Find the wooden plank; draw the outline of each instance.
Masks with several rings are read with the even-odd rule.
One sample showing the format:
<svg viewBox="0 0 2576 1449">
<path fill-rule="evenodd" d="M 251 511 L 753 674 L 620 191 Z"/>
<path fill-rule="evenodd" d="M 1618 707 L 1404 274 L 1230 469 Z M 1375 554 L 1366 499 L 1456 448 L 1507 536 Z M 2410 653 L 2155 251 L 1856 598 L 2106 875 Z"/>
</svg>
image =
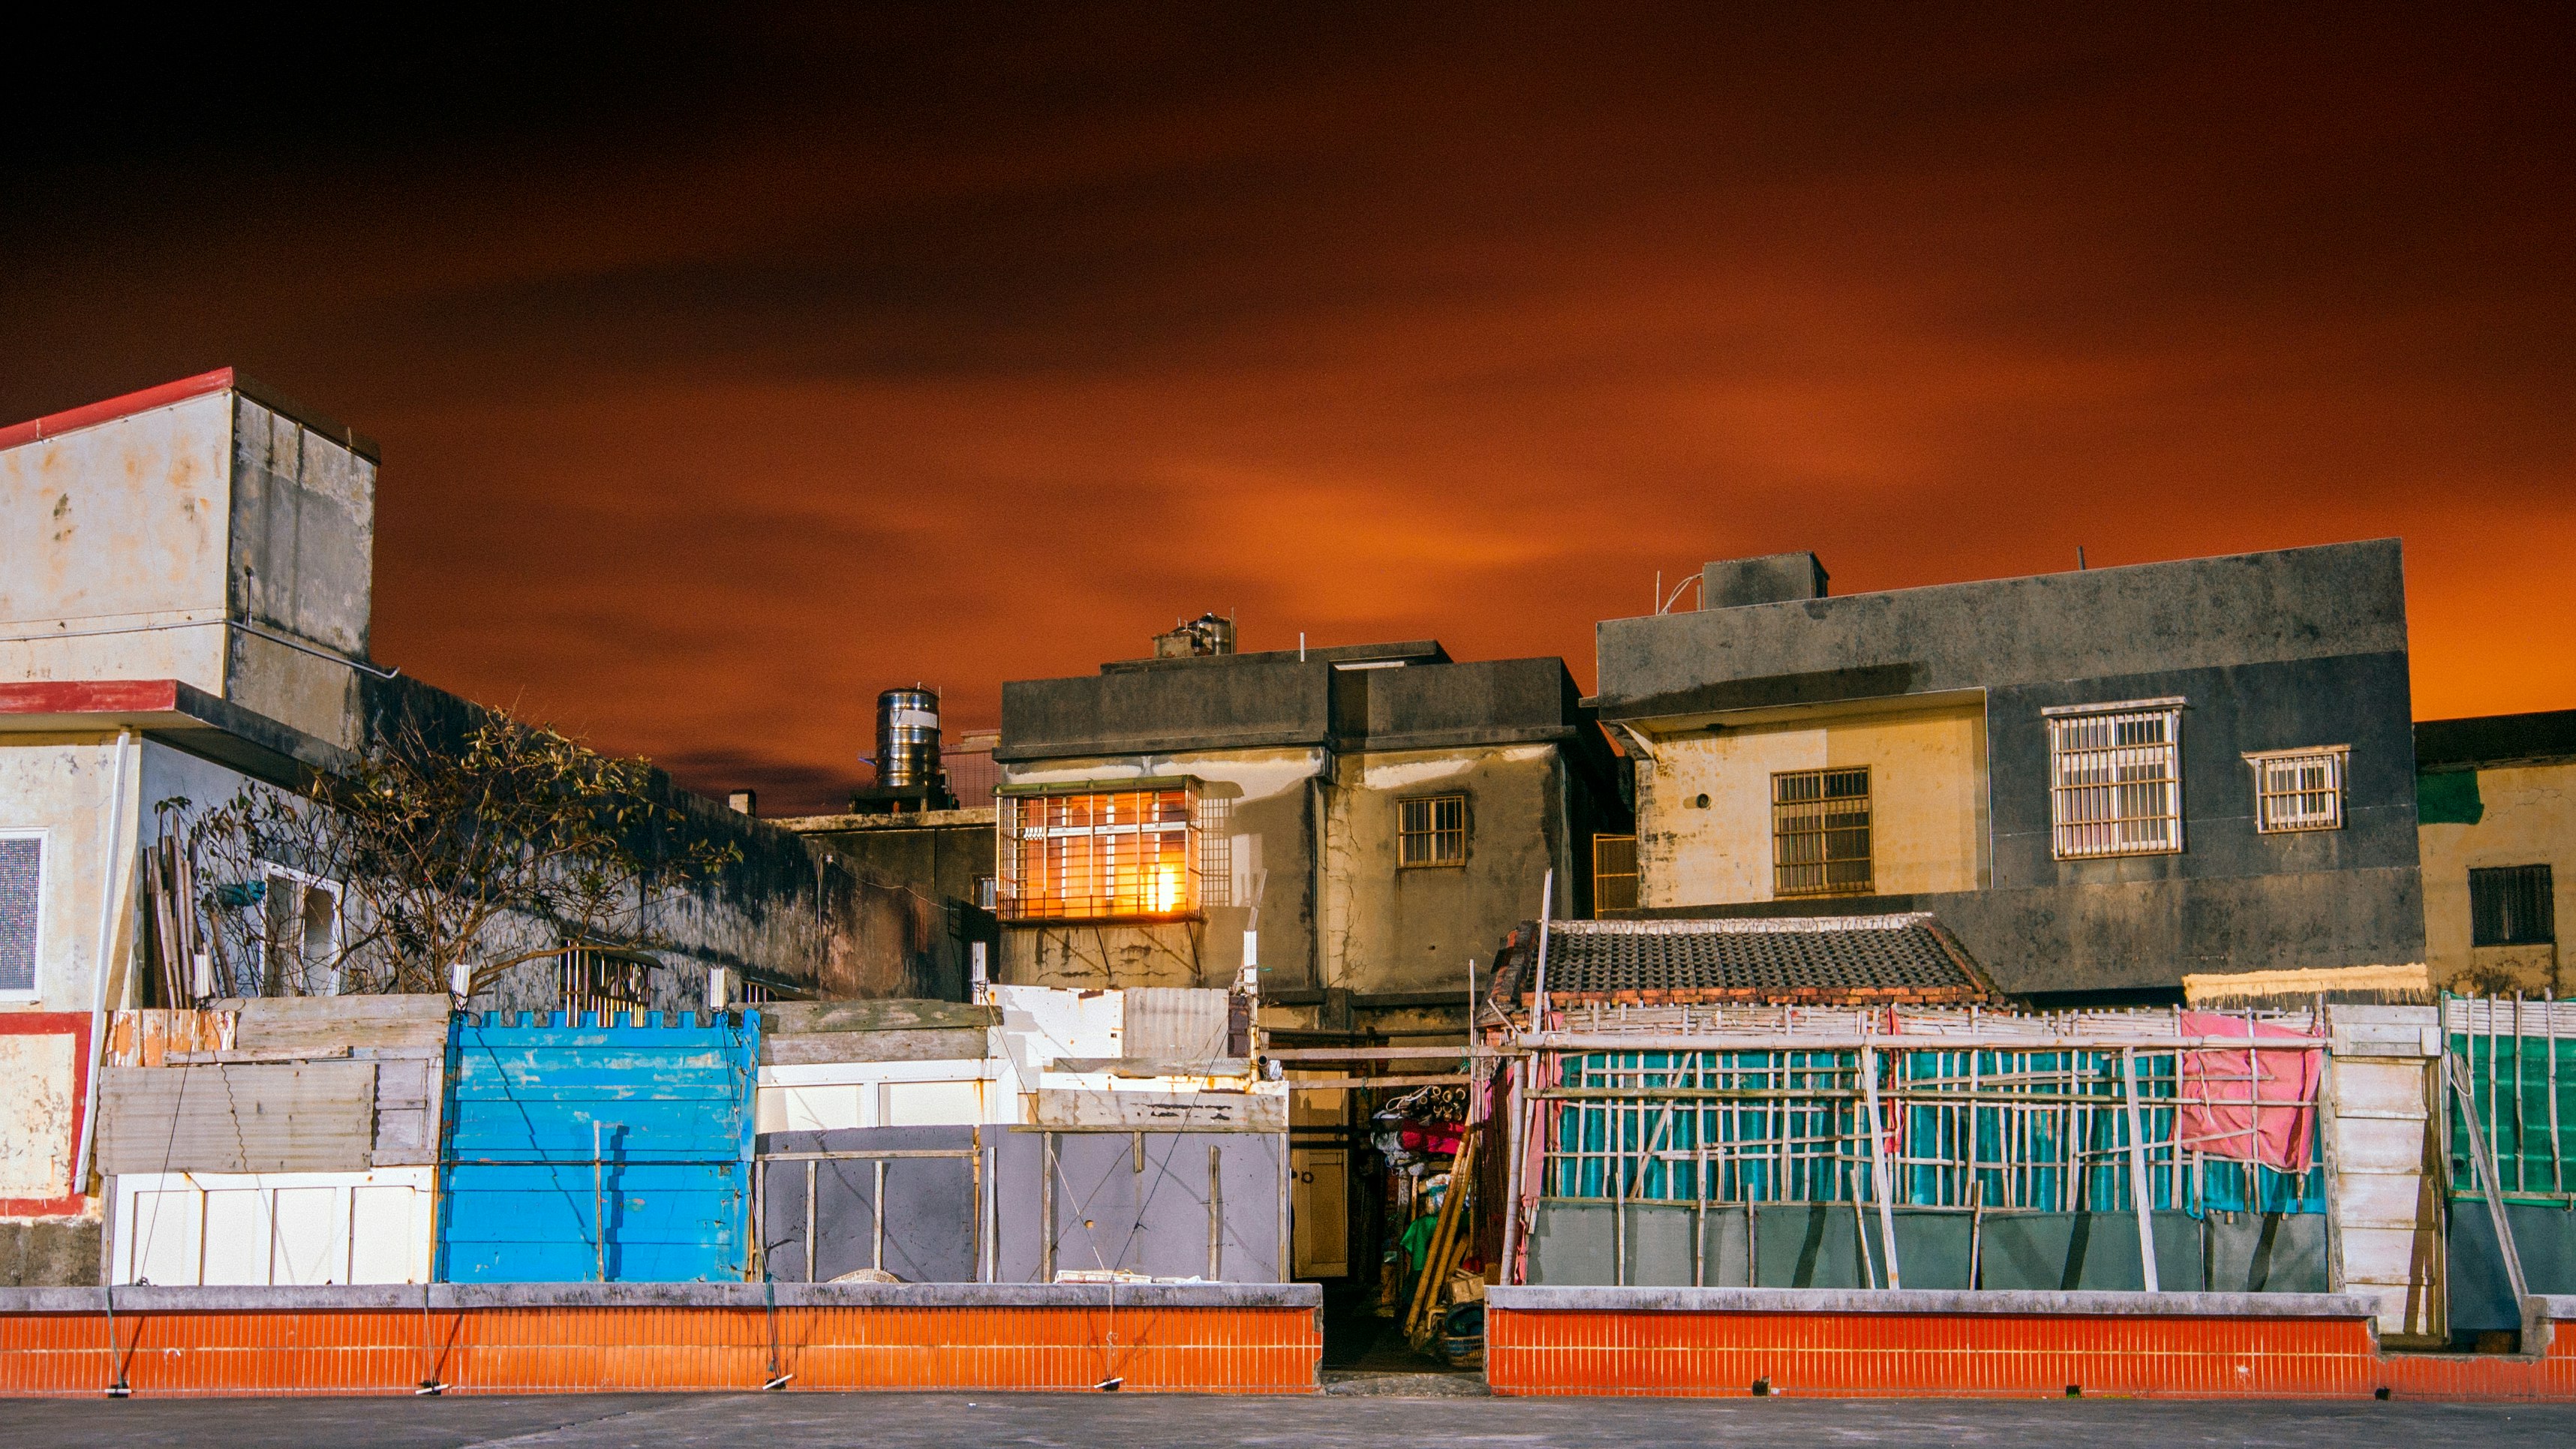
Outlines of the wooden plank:
<svg viewBox="0 0 2576 1449">
<path fill-rule="evenodd" d="M 989 1039 L 985 1029 L 966 1029 L 841 1031 L 763 1035 L 760 1061 L 766 1065 L 812 1065 L 857 1062 L 919 1061 L 986 1058 Z"/>
<path fill-rule="evenodd" d="M 435 1165 L 437 1153 L 437 1099 L 442 1086 L 441 1064 L 427 1059 L 395 1059 L 378 1061 L 375 1106 L 376 1117 L 370 1156 L 374 1166 Z"/>
<path fill-rule="evenodd" d="M 757 1006 L 764 1035 L 901 1031 L 983 1030 L 999 1022 L 999 1008 L 989 1005 L 901 998 L 863 1001 L 765 1003 Z M 983 1055 L 981 1045 L 971 1055 Z"/>
<path fill-rule="evenodd" d="M 451 999 L 443 994 L 259 998 L 240 1000 L 235 1046 L 245 1051 L 307 1051 L 329 1047 L 383 1047 L 443 1045 L 448 1029 Z"/>
<path fill-rule="evenodd" d="M 106 1173 L 192 1171 L 223 1172 L 328 1171 L 368 1167 L 376 1087 L 376 1062 L 347 1061 L 286 1065 L 222 1065 L 110 1069 L 103 1079 L 100 1166 Z"/>
<path fill-rule="evenodd" d="M 1288 1128 L 1285 1096 L 1236 1093 L 1176 1093 L 1050 1089 L 1035 1093 L 1033 1129 L 1053 1131 L 1192 1131 L 1225 1130 L 1281 1132 Z"/>
<path fill-rule="evenodd" d="M 1480 1051 L 1468 1046 L 1452 1044 L 1447 1046 L 1338 1048 L 1324 1047 L 1294 1048 L 1274 1048 L 1263 1055 L 1285 1062 L 1311 1061 L 1329 1063 L 1355 1062 L 1455 1060 L 1471 1054 L 1480 1058 L 1493 1058 L 1504 1054 L 1491 1051 Z"/>
<path fill-rule="evenodd" d="M 1143 1079 L 1163 1077 L 1247 1077 L 1253 1073 L 1249 1059 L 1221 1057 L 1197 1061 L 1144 1059 L 1132 1057 L 1098 1058 L 1067 1058 L 1056 1059 L 1046 1067 L 1049 1071 L 1069 1073 L 1104 1073 L 1126 1079 Z"/>
<path fill-rule="evenodd" d="M 1314 1091 L 1385 1087 L 1412 1087 L 1432 1085 L 1470 1085 L 1475 1079 L 1468 1074 L 1454 1074 L 1351 1076 L 1288 1078 L 1287 1083 L 1292 1091 Z"/>
</svg>

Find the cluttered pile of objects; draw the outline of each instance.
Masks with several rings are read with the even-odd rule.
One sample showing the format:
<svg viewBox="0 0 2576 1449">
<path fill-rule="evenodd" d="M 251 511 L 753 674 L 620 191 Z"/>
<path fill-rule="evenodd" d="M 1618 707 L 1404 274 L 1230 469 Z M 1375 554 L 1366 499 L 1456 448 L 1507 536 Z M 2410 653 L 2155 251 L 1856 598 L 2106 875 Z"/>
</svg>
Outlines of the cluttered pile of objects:
<svg viewBox="0 0 2576 1449">
<path fill-rule="evenodd" d="M 1486 1262 L 1477 1231 L 1476 1160 L 1480 1135 L 1471 1114 L 1470 1088 L 1456 1085 L 1425 1086 L 1387 1104 L 1371 1116 L 1371 1139 L 1384 1162 L 1387 1221 L 1405 1226 L 1390 1237 L 1383 1256 L 1376 1313 L 1380 1318 L 1400 1318 L 1411 1345 L 1456 1367 L 1480 1367 L 1483 1353 L 1483 1304 Z"/>
</svg>

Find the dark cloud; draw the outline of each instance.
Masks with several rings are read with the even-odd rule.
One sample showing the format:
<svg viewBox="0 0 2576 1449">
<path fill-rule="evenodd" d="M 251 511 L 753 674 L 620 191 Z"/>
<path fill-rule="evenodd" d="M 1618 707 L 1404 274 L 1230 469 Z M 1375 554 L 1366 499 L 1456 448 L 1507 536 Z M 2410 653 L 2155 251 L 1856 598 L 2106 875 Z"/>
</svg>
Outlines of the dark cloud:
<svg viewBox="0 0 2576 1449">
<path fill-rule="evenodd" d="M 1248 646 L 1441 635 L 1461 654 L 1560 653 L 1588 680 L 1591 628 L 1712 555 L 1816 547 L 1847 591 L 2103 563 L 2391 534 L 2407 537 L 2422 714 L 2576 703 L 2576 664 L 2528 649 L 2532 633 L 2576 625 L 2560 579 L 2576 526 L 2576 106 L 2571 26 L 2556 8 L 1999 10 L 1683 7 L 1596 12 L 945 6 L 721 15 L 680 10 L 267 28 L 226 15 L 134 37 L 112 77 L 49 70 L 0 99 L 14 143 L 0 164 L 0 414 L 23 416 L 232 362 L 383 438 L 377 651 L 415 671 L 671 761 L 691 783 L 831 795 L 856 767 L 877 688 L 922 679 L 945 686 L 956 724 L 992 723 L 1001 678 L 1083 671 L 1200 608 L 1241 608 Z"/>
</svg>

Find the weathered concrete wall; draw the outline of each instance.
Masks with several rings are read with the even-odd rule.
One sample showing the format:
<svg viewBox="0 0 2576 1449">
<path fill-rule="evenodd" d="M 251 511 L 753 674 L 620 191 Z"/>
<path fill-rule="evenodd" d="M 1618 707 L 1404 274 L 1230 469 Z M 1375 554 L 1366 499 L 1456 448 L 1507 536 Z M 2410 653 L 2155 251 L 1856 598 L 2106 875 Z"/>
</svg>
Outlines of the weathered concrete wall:
<svg viewBox="0 0 2576 1449">
<path fill-rule="evenodd" d="M 1490 967 L 1494 946 L 1515 923 L 1535 913 L 1547 870 L 1557 871 L 1559 911 L 1571 911 L 1576 874 L 1565 819 L 1563 766 L 1553 745 L 1378 752 L 1337 760 L 1328 812 L 1322 986 L 1371 993 L 1455 990 L 1463 997 L 1468 959 Z M 1456 867 L 1400 867 L 1398 842 L 1402 801 L 1446 794 L 1466 797 L 1466 859 Z"/>
<path fill-rule="evenodd" d="M 95 1285 L 100 1282 L 102 1221 L 94 1218 L 52 1218 L 25 1220 L 0 1220 L 0 1288 L 74 1287 Z"/>
<path fill-rule="evenodd" d="M 936 898 L 975 901 L 979 881 L 995 875 L 995 811 L 989 807 L 912 814 L 827 816 L 775 820 L 770 822 L 803 838 L 818 852 L 886 882 L 907 885 Z"/>
<path fill-rule="evenodd" d="M 1742 914 L 1895 908 L 1935 910 L 2008 991 L 2049 994 L 2175 989 L 2184 972 L 2404 963 L 2423 958 L 2402 569 L 2398 545 L 2386 541 L 1604 622 L 1600 628 L 1602 713 L 1666 738 L 1740 720 L 1770 725 L 1803 709 L 1823 715 L 1956 691 L 1983 691 L 1987 808 L 1984 889 L 1889 882 L 1864 902 L 1760 903 L 1721 843 L 1703 839 L 1694 853 L 1653 844 L 1694 827 L 1669 824 L 1677 798 L 1648 772 L 1640 782 L 1649 910 Z M 2185 699 L 2180 748 L 2184 850 L 2173 854 L 2061 861 L 2054 857 L 2045 708 L 2164 697 Z M 2343 830 L 2264 835 L 2254 830 L 2255 784 L 2245 751 L 2349 745 Z M 1980 864 L 1963 850 L 1948 869 L 1963 878 Z"/>
<path fill-rule="evenodd" d="M 2482 815 L 2476 824 L 2434 823 L 2420 825 L 2427 961 L 2434 982 L 2493 992 L 2546 990 L 2566 994 L 2571 984 L 2562 974 L 2565 933 L 2576 926 L 2576 762 L 2552 762 L 2475 770 Z M 2473 868 L 2549 864 L 2561 944 L 2473 948 L 2468 873 Z"/>
<path fill-rule="evenodd" d="M 221 391 L 0 451 L 0 588 L 0 680 L 177 678 L 220 696 L 225 690 L 226 579 L 230 537 L 232 396 Z"/>
<path fill-rule="evenodd" d="M 1762 901 L 1774 898 L 1771 778 L 1775 772 L 1861 766 L 1871 769 L 1871 848 L 1874 885 L 1881 894 L 1980 890 L 1989 880 L 1985 721 L 1982 700 L 1820 718 L 1773 720 L 1654 741 L 1637 774 L 1642 906 L 1658 907 Z"/>
<path fill-rule="evenodd" d="M 108 886 L 108 830 L 127 816 L 114 796 L 116 743 L 114 735 L 28 735 L 0 736 L 0 829 L 43 831 L 40 910 L 34 992 L 0 997 L 0 1008 L 84 1012 L 92 1007 L 98 961 L 102 897 Z M 137 767 L 139 750 L 130 747 L 126 767 L 130 778 Z"/>
</svg>

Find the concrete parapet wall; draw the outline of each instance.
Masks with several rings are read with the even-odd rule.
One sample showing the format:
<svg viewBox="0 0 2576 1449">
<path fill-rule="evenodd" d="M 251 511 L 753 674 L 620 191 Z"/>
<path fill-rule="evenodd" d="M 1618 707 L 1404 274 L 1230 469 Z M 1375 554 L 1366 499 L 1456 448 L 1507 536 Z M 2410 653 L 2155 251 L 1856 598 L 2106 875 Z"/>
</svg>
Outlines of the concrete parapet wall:
<svg viewBox="0 0 2576 1449">
<path fill-rule="evenodd" d="M 2373 1330 L 2374 1304 L 2356 1295 L 2198 1294 L 1496 1287 L 1487 1293 L 1487 1374 L 1499 1394 L 2061 1397 L 2071 1394 L 2201 1398 L 2400 1398 L 2576 1401 L 2576 1336 L 2554 1330 L 2576 1320 L 2576 1298 L 2535 1297 L 2526 1301 L 2521 1353 L 2476 1355 L 2382 1353 Z"/>
<path fill-rule="evenodd" d="M 0 1294 L 0 1395 L 95 1396 L 121 1380 L 137 1395 L 408 1394 L 430 1381 L 453 1393 L 752 1390 L 788 1373 L 788 1390 L 1090 1390 L 1113 1378 L 1131 1391 L 1306 1392 L 1314 1390 L 1321 1353 L 1320 1290 L 1312 1285 L 776 1285 L 742 1284 L 547 1284 L 413 1287 L 118 1289 L 112 1320 L 100 1290 L 16 1290 Z"/>
</svg>

